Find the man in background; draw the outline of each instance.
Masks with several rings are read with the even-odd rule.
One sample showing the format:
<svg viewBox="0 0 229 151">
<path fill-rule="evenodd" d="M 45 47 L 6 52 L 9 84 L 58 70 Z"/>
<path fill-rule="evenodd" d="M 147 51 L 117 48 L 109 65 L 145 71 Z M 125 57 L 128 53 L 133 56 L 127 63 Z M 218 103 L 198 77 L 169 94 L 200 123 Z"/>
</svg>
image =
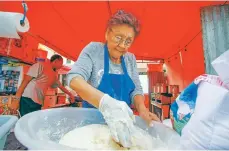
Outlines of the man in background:
<svg viewBox="0 0 229 151">
<path fill-rule="evenodd" d="M 54 88 L 55 88 L 59 87 L 64 93 L 68 94 L 71 100 L 71 102 L 74 102 L 74 95 L 70 92 L 59 82 L 57 70 L 61 68 L 63 64 L 63 58 L 59 55 L 55 54 L 48 60 L 49 61 L 36 63 L 29 68 L 29 70 L 25 76 L 12 102 L 11 108 L 16 110 L 19 108 L 20 115 L 23 116 L 29 113 L 34 111 L 41 110 L 43 103 L 44 105 L 45 94 L 49 87 Z"/>
</svg>

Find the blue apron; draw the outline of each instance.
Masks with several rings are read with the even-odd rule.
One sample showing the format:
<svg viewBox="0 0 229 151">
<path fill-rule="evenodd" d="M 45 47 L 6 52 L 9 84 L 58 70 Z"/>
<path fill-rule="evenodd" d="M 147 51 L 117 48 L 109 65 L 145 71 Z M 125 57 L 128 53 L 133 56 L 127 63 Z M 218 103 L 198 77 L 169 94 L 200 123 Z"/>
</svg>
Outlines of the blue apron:
<svg viewBox="0 0 229 151">
<path fill-rule="evenodd" d="M 123 101 L 127 103 L 129 107 L 130 106 L 131 106 L 131 99 L 130 95 L 132 91 L 133 92 L 135 88 L 135 86 L 132 80 L 129 76 L 126 67 L 125 62 L 123 56 L 121 58 L 121 65 L 123 70 L 123 74 L 110 74 L 109 71 L 109 54 L 108 50 L 107 45 L 104 45 L 104 73 L 100 83 L 98 87 L 98 90 L 102 91 L 102 92 L 111 96 L 111 97 L 120 101 Z M 94 106 L 85 101 L 82 102 L 82 107 L 87 108 L 95 108 Z"/>
</svg>

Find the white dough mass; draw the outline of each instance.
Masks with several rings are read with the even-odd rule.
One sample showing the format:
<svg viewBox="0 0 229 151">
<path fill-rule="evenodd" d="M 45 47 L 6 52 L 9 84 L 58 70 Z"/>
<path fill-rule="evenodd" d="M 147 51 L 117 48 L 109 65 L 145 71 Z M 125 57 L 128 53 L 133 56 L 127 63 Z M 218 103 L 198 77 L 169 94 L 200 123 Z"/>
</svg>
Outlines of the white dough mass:
<svg viewBox="0 0 229 151">
<path fill-rule="evenodd" d="M 82 126 L 84 127 L 77 128 L 69 132 L 62 137 L 59 142 L 60 144 L 75 148 L 82 149 L 90 149 L 111 150 L 122 150 L 126 149 L 117 144 L 112 138 L 109 129 L 107 125 L 97 124 L 91 124 L 93 125 Z M 148 134 L 144 131 L 139 128 L 137 128 L 137 130 L 140 135 L 138 135 L 139 139 L 132 138 L 132 142 L 135 144 L 134 147 L 130 148 L 130 150 L 141 150 L 154 149 L 158 149 L 158 146 L 162 147 L 161 145 L 165 146 L 163 145 L 161 141 L 155 138 L 153 138 Z"/>
</svg>

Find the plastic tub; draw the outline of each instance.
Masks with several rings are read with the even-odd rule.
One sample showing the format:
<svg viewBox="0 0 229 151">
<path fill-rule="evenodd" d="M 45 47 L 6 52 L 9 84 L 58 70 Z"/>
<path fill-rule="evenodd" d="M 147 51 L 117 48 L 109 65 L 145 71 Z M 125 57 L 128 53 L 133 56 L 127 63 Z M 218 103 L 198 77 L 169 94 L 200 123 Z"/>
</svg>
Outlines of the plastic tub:
<svg viewBox="0 0 229 151">
<path fill-rule="evenodd" d="M 29 149 L 43 149 L 45 150 L 50 149 L 54 150 L 55 149 L 74 149 L 57 143 L 63 135 L 72 130 L 78 127 L 84 126 L 90 124 L 105 124 L 104 120 L 100 112 L 96 109 L 78 108 L 73 108 L 69 107 L 67 108 L 60 108 L 50 109 L 33 112 L 24 116 L 20 118 L 16 125 L 14 130 L 16 138 L 25 146 Z M 169 149 L 174 149 L 178 148 L 179 141 L 180 137 L 177 133 L 170 128 L 160 123 L 155 122 L 153 128 L 148 129 L 149 133 L 154 136 L 158 135 L 164 142 L 168 144 Z M 136 119 L 137 125 L 143 129 L 147 129 L 145 122 L 138 117 Z"/>
<path fill-rule="evenodd" d="M 18 119 L 16 116 L 8 115 L 0 115 L 0 150 L 4 150 L 2 149 L 4 148 L 7 137 L 10 132 L 10 131 L 14 126 Z"/>
</svg>

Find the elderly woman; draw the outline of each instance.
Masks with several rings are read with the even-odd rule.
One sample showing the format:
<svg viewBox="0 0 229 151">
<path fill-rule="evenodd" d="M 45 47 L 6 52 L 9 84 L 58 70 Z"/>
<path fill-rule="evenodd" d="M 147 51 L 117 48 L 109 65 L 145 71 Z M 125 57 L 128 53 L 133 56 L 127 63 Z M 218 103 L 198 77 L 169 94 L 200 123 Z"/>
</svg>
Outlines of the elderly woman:
<svg viewBox="0 0 229 151">
<path fill-rule="evenodd" d="M 89 43 L 82 51 L 77 61 L 76 61 L 68 75 L 68 82 L 70 87 L 74 90 L 85 100 L 82 105 L 86 108 L 93 108 L 95 107 L 99 109 L 103 115 L 111 131 L 111 133 L 115 141 L 120 143 L 125 147 L 130 147 L 131 145 L 130 139 L 131 133 L 131 128 L 133 125 L 133 113 L 130 108 L 130 105 L 134 104 L 141 118 L 145 120 L 150 125 L 152 124 L 152 120 L 159 120 L 156 115 L 148 111 L 144 104 L 144 97 L 137 70 L 136 59 L 134 55 L 128 51 L 128 50 L 134 41 L 135 37 L 139 34 L 139 21 L 131 14 L 123 11 L 119 11 L 109 19 L 105 35 L 106 43 L 94 42 Z"/>
</svg>

